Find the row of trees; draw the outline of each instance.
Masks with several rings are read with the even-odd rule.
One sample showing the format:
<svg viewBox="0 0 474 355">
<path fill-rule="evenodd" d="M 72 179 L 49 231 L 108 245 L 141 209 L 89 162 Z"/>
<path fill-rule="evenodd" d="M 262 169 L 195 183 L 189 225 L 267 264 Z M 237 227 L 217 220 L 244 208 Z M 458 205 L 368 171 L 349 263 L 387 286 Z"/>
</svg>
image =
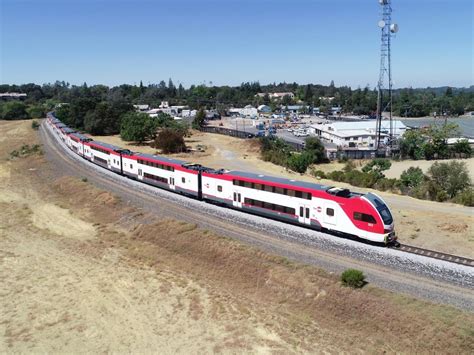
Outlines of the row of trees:
<svg viewBox="0 0 474 355">
<path fill-rule="evenodd" d="M 26 104 L 46 103 L 50 106 L 59 103 L 71 103 L 79 99 L 86 99 L 98 102 L 111 102 L 122 101 L 128 104 L 147 104 L 157 107 L 161 101 L 168 101 L 172 104 L 186 105 L 196 109 L 201 107 L 216 108 L 222 112 L 233 106 L 240 107 L 249 104 L 257 105 L 264 104 L 270 105 L 276 108 L 277 104 L 289 105 L 297 102 L 304 103 L 313 107 L 320 107 L 323 111 L 334 105 L 342 106 L 344 111 L 359 114 L 370 114 L 376 111 L 377 101 L 377 91 L 368 87 L 353 89 L 347 86 L 336 87 L 333 81 L 328 85 L 285 83 L 262 85 L 257 82 L 249 82 L 243 83 L 239 86 L 214 86 L 212 82 L 195 85 L 185 89 L 180 83 L 177 87 L 170 78 L 167 84 L 164 80 L 157 84 L 122 85 L 110 88 L 103 85 L 88 86 L 85 82 L 81 87 L 58 81 L 53 84 L 0 85 L 0 92 L 22 92 L 27 94 Z M 448 87 L 438 88 L 414 89 L 410 88 L 395 90 L 393 94 L 393 108 L 396 115 L 417 117 L 429 115 L 435 112 L 440 115 L 445 114 L 455 115 L 474 110 L 474 87 L 466 89 L 455 89 Z M 268 95 L 261 97 L 255 95 L 261 92 L 292 92 L 295 96 L 294 100 L 289 96 L 284 97 L 281 101 L 272 101 Z M 329 102 L 328 97 L 332 98 Z"/>
<path fill-rule="evenodd" d="M 425 129 L 411 130 L 407 131 L 400 140 L 400 154 L 402 158 L 410 158 L 416 160 L 427 159 L 425 160 L 438 159 L 444 159 L 453 157 L 462 158 L 467 158 L 472 156 L 472 149 L 467 140 L 460 140 L 450 147 L 447 143 L 447 139 L 451 137 L 460 137 L 459 127 L 455 124 L 449 123 L 442 126 L 432 125 Z"/>
<path fill-rule="evenodd" d="M 468 169 L 465 163 L 456 161 L 444 162 L 435 162 L 428 170 L 426 175 L 419 167 L 411 167 L 403 172 L 399 179 L 390 179 L 386 178 L 383 172 L 389 169 L 391 165 L 390 161 L 386 159 L 374 159 L 360 170 L 356 169 L 355 165 L 350 160 L 342 170 L 334 171 L 327 174 L 319 170 L 313 170 L 312 174 L 319 178 L 325 178 L 366 188 L 372 188 L 384 191 L 389 190 L 421 199 L 425 199 L 442 202 L 448 200 L 468 206 L 474 206 L 474 192 Z"/>
<path fill-rule="evenodd" d="M 320 163 L 326 160 L 324 152 L 324 147 L 318 138 L 311 137 L 306 139 L 305 144 L 305 149 L 301 152 L 294 152 L 291 146 L 290 146 L 283 140 L 279 138 L 269 137 L 263 137 L 260 139 L 261 145 L 261 156 L 263 160 L 272 162 L 272 163 L 286 167 L 289 169 L 299 173 L 304 173 L 310 165 Z"/>
</svg>

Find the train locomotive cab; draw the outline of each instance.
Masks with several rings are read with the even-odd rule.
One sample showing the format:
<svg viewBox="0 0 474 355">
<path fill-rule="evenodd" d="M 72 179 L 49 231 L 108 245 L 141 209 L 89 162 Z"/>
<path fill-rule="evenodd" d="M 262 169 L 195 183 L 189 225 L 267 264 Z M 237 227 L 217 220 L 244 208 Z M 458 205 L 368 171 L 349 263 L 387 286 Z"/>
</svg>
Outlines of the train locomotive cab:
<svg viewBox="0 0 474 355">
<path fill-rule="evenodd" d="M 394 242 L 397 238 L 395 231 L 393 217 L 390 210 L 387 205 L 380 196 L 370 192 L 362 196 L 362 198 L 369 202 L 377 212 L 378 216 L 383 224 L 383 243 L 388 244 Z"/>
</svg>

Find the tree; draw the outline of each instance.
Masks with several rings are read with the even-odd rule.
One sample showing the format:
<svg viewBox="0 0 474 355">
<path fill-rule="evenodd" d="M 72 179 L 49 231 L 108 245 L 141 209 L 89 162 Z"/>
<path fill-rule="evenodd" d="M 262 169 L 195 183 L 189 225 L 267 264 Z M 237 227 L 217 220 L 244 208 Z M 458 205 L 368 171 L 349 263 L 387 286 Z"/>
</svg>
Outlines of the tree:
<svg viewBox="0 0 474 355">
<path fill-rule="evenodd" d="M 454 144 L 451 150 L 455 153 L 464 155 L 466 157 L 471 157 L 472 153 L 472 149 L 467 139 L 460 139 Z"/>
<path fill-rule="evenodd" d="M 312 153 L 307 151 L 304 151 L 300 154 L 296 153 L 292 153 L 288 159 L 287 164 L 290 169 L 299 173 L 305 173 L 309 165 L 313 162 L 314 158 L 313 154 Z"/>
<path fill-rule="evenodd" d="M 452 161 L 451 162 L 443 163 L 436 162 L 429 168 L 428 173 L 433 183 L 438 186 L 451 198 L 455 197 L 457 193 L 471 187 L 471 182 L 468 169 L 465 162 Z"/>
<path fill-rule="evenodd" d="M 318 138 L 314 137 L 310 137 L 305 139 L 305 151 L 307 151 L 311 153 L 313 157 L 313 159 L 312 163 L 320 163 L 324 161 L 325 159 L 325 148 L 324 146 Z"/>
<path fill-rule="evenodd" d="M 373 174 L 377 180 L 386 177 L 384 176 L 383 171 L 387 170 L 391 167 L 391 163 L 390 160 L 381 158 L 376 158 L 367 164 L 362 168 L 362 172 L 367 173 Z"/>
<path fill-rule="evenodd" d="M 281 100 L 282 105 L 287 106 L 292 104 L 293 102 L 293 100 L 292 100 L 290 95 L 285 95 L 284 97 L 283 95 L 282 102 Z"/>
<path fill-rule="evenodd" d="M 313 96 L 313 94 L 310 84 L 306 85 L 304 93 L 304 101 L 308 104 L 310 104 Z"/>
<path fill-rule="evenodd" d="M 423 146 L 426 140 L 421 130 L 417 130 L 408 130 L 403 136 L 400 140 L 400 153 L 403 158 L 411 158 L 415 160 L 419 160 L 424 158 L 424 151 Z"/>
<path fill-rule="evenodd" d="M 198 129 L 204 126 L 205 125 L 206 115 L 204 108 L 200 108 L 196 114 L 196 115 L 192 123 L 192 127 L 195 129 Z"/>
<path fill-rule="evenodd" d="M 157 124 L 156 120 L 148 115 L 149 114 L 134 112 L 130 112 L 123 115 L 122 118 L 120 134 L 123 140 L 128 141 L 133 141 L 141 143 L 152 138 L 156 136 Z"/>
<path fill-rule="evenodd" d="M 414 188 L 420 186 L 423 181 L 425 177 L 425 176 L 422 170 L 418 167 L 409 167 L 407 170 L 403 171 L 400 177 L 400 180 L 402 184 L 403 185 L 410 188 Z"/>
<path fill-rule="evenodd" d="M 27 106 L 22 102 L 16 101 L 12 101 L 6 103 L 2 105 L 2 118 L 6 120 L 17 120 L 26 119 L 30 118 L 30 117 L 27 111 Z"/>
<path fill-rule="evenodd" d="M 162 152 L 166 154 L 173 153 L 178 153 L 186 151 L 187 147 L 186 147 L 183 135 L 178 131 L 171 129 L 166 128 L 166 129 L 161 130 L 157 137 L 152 145 L 154 147 L 162 150 Z"/>
</svg>

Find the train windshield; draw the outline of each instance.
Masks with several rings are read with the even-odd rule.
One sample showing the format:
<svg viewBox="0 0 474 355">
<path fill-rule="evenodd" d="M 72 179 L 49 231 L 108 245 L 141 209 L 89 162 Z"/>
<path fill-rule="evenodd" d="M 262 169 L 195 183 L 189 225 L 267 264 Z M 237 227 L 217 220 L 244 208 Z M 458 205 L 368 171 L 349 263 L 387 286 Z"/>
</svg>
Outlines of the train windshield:
<svg viewBox="0 0 474 355">
<path fill-rule="evenodd" d="M 393 222 L 393 218 L 388 207 L 377 195 L 370 193 L 367 194 L 363 196 L 368 199 L 376 208 L 377 210 L 380 214 L 385 225 L 389 225 Z"/>
</svg>

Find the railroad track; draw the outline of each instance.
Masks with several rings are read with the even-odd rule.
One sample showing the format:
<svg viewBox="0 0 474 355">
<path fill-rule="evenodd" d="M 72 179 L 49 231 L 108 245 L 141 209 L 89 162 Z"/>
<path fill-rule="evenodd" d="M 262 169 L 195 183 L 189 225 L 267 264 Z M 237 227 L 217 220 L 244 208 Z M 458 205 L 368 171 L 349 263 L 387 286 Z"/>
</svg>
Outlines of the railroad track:
<svg viewBox="0 0 474 355">
<path fill-rule="evenodd" d="M 391 247 L 391 248 L 399 250 L 408 253 L 420 255 L 431 258 L 459 264 L 467 266 L 474 267 L 474 260 L 469 258 L 453 255 L 431 250 L 399 243 L 398 244 Z"/>
</svg>

